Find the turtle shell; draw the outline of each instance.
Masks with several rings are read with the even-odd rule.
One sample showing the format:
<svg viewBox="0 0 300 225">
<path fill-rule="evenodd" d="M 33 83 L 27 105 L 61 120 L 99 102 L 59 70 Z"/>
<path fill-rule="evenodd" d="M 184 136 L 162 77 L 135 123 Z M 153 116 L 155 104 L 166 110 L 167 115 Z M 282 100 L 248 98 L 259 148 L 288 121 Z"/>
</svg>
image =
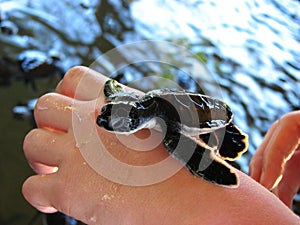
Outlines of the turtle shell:
<svg viewBox="0 0 300 225">
<path fill-rule="evenodd" d="M 178 123 L 181 127 L 181 132 L 187 135 L 197 135 L 214 131 L 215 130 L 224 127 L 230 123 L 233 115 L 228 105 L 217 99 L 207 96 L 193 93 L 179 92 L 164 89 L 150 92 L 140 99 L 133 98 L 128 97 L 128 93 L 122 97 L 122 95 L 113 100 L 104 107 L 100 116 L 97 121 L 101 122 L 102 126 L 108 127 L 102 117 L 104 116 L 108 119 L 114 107 L 115 119 L 122 117 L 115 114 L 120 114 L 121 110 L 126 108 L 128 112 L 126 116 L 122 113 L 124 120 L 127 122 L 122 124 L 128 128 L 126 128 L 119 126 L 115 127 L 115 131 L 124 132 L 134 132 L 141 128 L 154 126 L 153 119 L 156 118 L 161 118 L 166 123 Z M 128 123 L 129 119 L 134 126 L 133 126 Z M 152 123 L 148 125 L 144 123 Z"/>
<path fill-rule="evenodd" d="M 166 89 L 161 89 L 146 93 L 146 95 L 138 101 L 135 102 L 135 106 L 138 110 L 140 117 L 147 118 L 159 117 L 168 122 L 181 124 L 182 131 L 189 135 L 195 135 L 212 131 L 227 126 L 232 120 L 233 114 L 229 106 L 225 103 L 217 99 L 204 95 Z"/>
</svg>

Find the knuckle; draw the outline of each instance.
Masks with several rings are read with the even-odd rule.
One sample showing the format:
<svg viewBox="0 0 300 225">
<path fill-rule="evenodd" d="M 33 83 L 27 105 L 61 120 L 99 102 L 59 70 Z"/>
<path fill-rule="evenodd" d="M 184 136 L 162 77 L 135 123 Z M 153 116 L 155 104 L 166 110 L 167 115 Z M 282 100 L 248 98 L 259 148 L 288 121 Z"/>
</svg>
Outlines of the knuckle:
<svg viewBox="0 0 300 225">
<path fill-rule="evenodd" d="M 40 97 L 37 102 L 35 106 L 34 113 L 35 118 L 37 119 L 37 115 L 40 111 L 41 112 L 48 110 L 55 109 L 61 104 L 62 104 L 62 100 L 61 95 L 51 92 L 53 93 L 48 93 Z"/>
<path fill-rule="evenodd" d="M 49 100 L 50 100 L 54 97 L 55 93 L 48 93 L 44 95 L 39 98 L 35 106 L 35 111 L 40 110 L 47 109 L 45 108 L 46 106 L 49 102 Z"/>
<path fill-rule="evenodd" d="M 23 143 L 23 148 L 25 155 L 26 155 L 33 145 L 35 141 L 35 139 L 39 137 L 39 133 L 38 129 L 34 129 L 30 131 L 25 137 Z"/>
<path fill-rule="evenodd" d="M 82 66 L 74 66 L 76 67 L 72 67 L 65 75 L 63 79 L 63 83 L 67 83 L 72 82 L 75 80 L 73 79 L 77 79 L 82 76 L 82 74 L 86 73 L 87 72 L 87 68 Z"/>
<path fill-rule="evenodd" d="M 28 145 L 30 145 L 33 141 L 34 137 L 36 137 L 38 132 L 38 129 L 36 128 L 32 130 L 25 136 L 24 141 L 23 147 L 24 145 L 24 147 L 28 147 Z"/>
<path fill-rule="evenodd" d="M 34 110 L 34 117 L 36 122 L 38 122 L 37 119 L 40 111 L 43 111 L 44 109 L 48 109 L 48 106 L 47 106 L 52 94 L 51 93 L 47 93 L 49 94 L 46 94 L 40 97 L 36 103 Z"/>
<path fill-rule="evenodd" d="M 59 84 L 58 84 L 56 88 L 56 92 L 67 95 L 71 94 L 68 92 L 72 92 L 73 89 L 75 84 L 79 82 L 84 75 L 85 74 L 87 73 L 88 69 L 88 68 L 81 66 L 75 66 L 68 70 L 64 77 Z"/>
</svg>

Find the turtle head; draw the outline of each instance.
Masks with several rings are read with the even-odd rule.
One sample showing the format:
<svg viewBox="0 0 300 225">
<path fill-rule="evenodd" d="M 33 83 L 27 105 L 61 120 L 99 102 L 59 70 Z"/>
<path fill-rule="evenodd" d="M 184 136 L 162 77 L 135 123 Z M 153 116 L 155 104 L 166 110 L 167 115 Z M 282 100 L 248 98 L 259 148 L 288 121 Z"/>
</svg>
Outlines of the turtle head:
<svg viewBox="0 0 300 225">
<path fill-rule="evenodd" d="M 96 121 L 99 126 L 109 131 L 119 133 L 130 133 L 135 132 L 139 125 L 138 112 L 135 106 L 131 104 L 125 103 L 108 103 L 102 107 L 101 114 L 97 116 L 97 121 Z"/>
</svg>

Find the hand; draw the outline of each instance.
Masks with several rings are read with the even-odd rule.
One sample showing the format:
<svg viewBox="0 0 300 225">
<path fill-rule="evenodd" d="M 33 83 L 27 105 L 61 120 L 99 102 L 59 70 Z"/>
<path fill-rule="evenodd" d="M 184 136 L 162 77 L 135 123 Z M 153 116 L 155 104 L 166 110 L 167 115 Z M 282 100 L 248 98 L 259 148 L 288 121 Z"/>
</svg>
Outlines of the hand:
<svg viewBox="0 0 300 225">
<path fill-rule="evenodd" d="M 34 112 L 38 128 L 31 131 L 24 140 L 24 153 L 36 175 L 30 177 L 24 182 L 22 191 L 25 198 L 35 207 L 43 212 L 50 213 L 58 210 L 87 224 L 100 224 L 111 225 L 120 224 L 145 225 L 160 224 L 169 225 L 228 224 L 299 224 L 299 219 L 273 195 L 240 171 L 236 171 L 240 179 L 240 185 L 236 188 L 228 188 L 215 185 L 193 176 L 187 169 L 183 167 L 173 175 L 159 182 L 148 185 L 135 186 L 115 182 L 97 171 L 94 166 L 87 159 L 85 154 L 92 155 L 92 161 L 95 157 L 89 151 L 84 152 L 82 148 L 94 140 L 89 132 L 85 132 L 84 121 L 92 120 L 93 128 L 97 116 L 104 102 L 103 92 L 102 88 L 107 78 L 100 74 L 83 67 L 77 67 L 70 70 L 57 87 L 56 92 L 44 95 L 39 99 Z M 96 136 L 102 140 L 102 145 L 95 146 L 96 152 L 106 150 L 117 159 L 125 164 L 144 167 L 165 160 L 169 155 L 163 146 L 159 144 L 150 151 L 140 151 L 126 147 L 116 135 L 96 127 Z M 129 180 L 138 178 L 130 173 L 125 173 L 103 159 L 97 166 L 102 166 L 106 171 Z M 149 137 L 149 131 L 143 130 L 132 135 L 124 136 L 128 143 L 134 143 L 134 147 L 139 146 L 136 137 L 143 139 Z M 174 166 L 182 165 L 171 157 L 170 164 L 164 168 L 168 171 Z M 88 137 L 79 143 L 75 135 L 79 131 Z M 74 126 L 74 121 L 82 124 L 77 130 Z M 155 135 L 153 141 L 157 141 L 161 142 L 161 137 Z M 148 170 L 156 177 L 160 177 L 160 173 L 153 174 L 153 170 Z M 140 180 L 149 174 L 141 173 Z M 144 147 L 142 142 L 140 147 Z"/>
<path fill-rule="evenodd" d="M 250 176 L 277 195 L 287 206 L 291 207 L 293 198 L 299 189 L 300 185 L 300 111 L 295 111 L 285 115 L 279 120 L 275 122 L 267 133 L 264 140 L 251 161 L 250 166 Z"/>
<path fill-rule="evenodd" d="M 77 67 L 70 70 L 56 88 L 56 93 L 45 94 L 38 101 L 34 113 L 38 128 L 31 131 L 24 140 L 24 153 L 34 171 L 38 174 L 30 177 L 24 182 L 22 191 L 26 199 L 35 207 L 42 212 L 49 213 L 59 211 L 89 224 L 157 224 L 157 221 L 167 221 L 163 224 L 191 224 L 198 216 L 198 212 L 193 209 L 198 202 L 191 202 L 191 195 L 202 183 L 202 188 L 215 186 L 199 179 L 194 179 L 187 170 L 183 169 L 170 178 L 156 184 L 145 186 L 136 186 L 124 185 L 113 182 L 95 171 L 83 156 L 73 130 L 74 114 L 76 119 L 91 119 L 96 126 L 96 118 L 104 102 L 102 87 L 108 78 L 86 68 L 82 67 Z M 103 143 L 103 147 L 116 158 L 128 164 L 141 166 L 161 161 L 169 155 L 161 144 L 155 147 L 151 151 L 141 152 L 126 147 L 117 139 L 115 135 L 98 128 L 97 132 Z M 137 134 L 125 136 L 131 143 L 135 141 L 134 137 L 145 138 L 150 134 L 146 131 L 142 131 Z M 102 166 L 108 170 L 115 170 L 102 159 Z M 125 172 L 116 170 L 111 172 L 117 175 Z M 172 160 L 174 165 L 179 164 L 176 160 Z M 76 115 L 81 112 L 85 113 L 80 115 Z M 189 188 L 189 192 L 184 191 Z M 130 90 L 140 93 L 135 90 Z"/>
</svg>

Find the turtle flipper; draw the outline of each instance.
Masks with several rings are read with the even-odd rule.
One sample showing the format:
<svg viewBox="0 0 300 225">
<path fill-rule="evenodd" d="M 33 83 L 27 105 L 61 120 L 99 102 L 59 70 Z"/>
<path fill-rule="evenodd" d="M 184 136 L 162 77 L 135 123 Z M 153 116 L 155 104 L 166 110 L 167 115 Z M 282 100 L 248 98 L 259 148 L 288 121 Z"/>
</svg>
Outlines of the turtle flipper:
<svg viewBox="0 0 300 225">
<path fill-rule="evenodd" d="M 225 130 L 225 134 L 223 140 L 223 141 L 218 151 L 218 154 L 224 159 L 233 161 L 234 160 L 241 156 L 246 150 L 247 152 L 248 142 L 248 136 L 242 132 L 239 128 L 232 123 L 231 123 L 226 126 Z"/>
<path fill-rule="evenodd" d="M 248 136 L 241 131 L 238 127 L 231 122 L 225 127 L 210 133 L 205 134 L 201 134 L 199 137 L 206 143 L 210 146 L 215 148 L 218 149 L 217 154 L 223 159 L 229 160 L 232 161 L 236 159 L 246 151 L 248 146 Z"/>
<path fill-rule="evenodd" d="M 225 186 L 232 187 L 236 187 L 238 184 L 238 179 L 237 175 L 231 167 L 225 162 L 221 159 L 214 155 L 214 153 L 210 150 L 206 149 L 198 144 L 196 139 L 191 138 L 177 132 L 175 128 L 171 129 L 169 128 L 164 138 L 163 143 L 172 156 L 183 163 L 188 169 L 191 173 L 204 179 L 212 183 Z"/>
<path fill-rule="evenodd" d="M 109 99 L 116 94 L 120 92 L 123 92 L 123 88 L 122 87 L 117 81 L 110 79 L 106 81 L 104 86 L 103 93 L 104 91 L 104 96 Z"/>
<path fill-rule="evenodd" d="M 110 79 L 105 82 L 105 83 L 103 92 L 106 99 L 106 101 L 136 101 L 140 98 L 139 97 L 136 93 L 132 92 L 126 92 L 120 84 L 116 80 Z"/>
<path fill-rule="evenodd" d="M 197 145 L 194 153 L 190 159 L 186 164 L 186 166 L 189 170 L 192 173 L 203 178 L 204 179 L 210 182 L 225 186 L 233 187 L 237 187 L 239 183 L 237 174 L 226 162 L 214 155 L 212 151 L 205 149 L 201 146 Z"/>
</svg>

